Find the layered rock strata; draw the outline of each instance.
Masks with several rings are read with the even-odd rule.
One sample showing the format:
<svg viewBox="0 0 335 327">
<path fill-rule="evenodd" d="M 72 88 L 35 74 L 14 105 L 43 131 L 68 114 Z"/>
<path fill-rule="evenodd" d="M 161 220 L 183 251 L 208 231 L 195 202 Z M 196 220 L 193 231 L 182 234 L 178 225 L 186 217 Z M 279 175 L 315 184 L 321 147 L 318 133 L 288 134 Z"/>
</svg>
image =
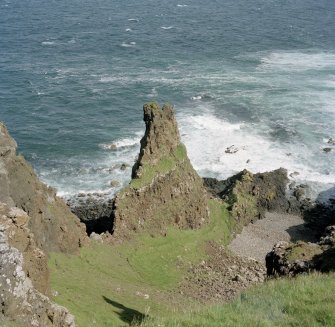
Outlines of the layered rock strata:
<svg viewBox="0 0 335 327">
<path fill-rule="evenodd" d="M 119 240 L 129 238 L 130 234 L 139 230 L 145 230 L 151 233 L 165 233 L 168 225 L 174 224 L 182 228 L 198 228 L 207 221 L 209 216 L 206 193 L 204 189 L 202 180 L 194 170 L 187 156 L 185 145 L 181 143 L 174 111 L 171 105 L 164 105 L 162 109 L 155 103 L 144 104 L 144 120 L 146 127 L 145 134 L 141 141 L 141 148 L 139 157 L 132 170 L 132 180 L 129 186 L 117 195 L 114 202 L 114 237 Z"/>
</svg>

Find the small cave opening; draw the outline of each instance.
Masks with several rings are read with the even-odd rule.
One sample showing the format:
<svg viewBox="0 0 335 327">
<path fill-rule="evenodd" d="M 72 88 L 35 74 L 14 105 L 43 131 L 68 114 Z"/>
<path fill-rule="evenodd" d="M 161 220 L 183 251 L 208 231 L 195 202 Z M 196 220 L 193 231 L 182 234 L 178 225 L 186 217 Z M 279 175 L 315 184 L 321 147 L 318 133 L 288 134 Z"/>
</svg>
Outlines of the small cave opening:
<svg viewBox="0 0 335 327">
<path fill-rule="evenodd" d="M 114 199 L 97 199 L 90 197 L 85 199 L 79 198 L 81 200 L 73 199 L 67 203 L 71 210 L 80 220 L 80 221 L 86 225 L 86 231 L 89 237 L 93 233 L 100 234 L 108 232 L 112 234 L 114 225 Z"/>
</svg>

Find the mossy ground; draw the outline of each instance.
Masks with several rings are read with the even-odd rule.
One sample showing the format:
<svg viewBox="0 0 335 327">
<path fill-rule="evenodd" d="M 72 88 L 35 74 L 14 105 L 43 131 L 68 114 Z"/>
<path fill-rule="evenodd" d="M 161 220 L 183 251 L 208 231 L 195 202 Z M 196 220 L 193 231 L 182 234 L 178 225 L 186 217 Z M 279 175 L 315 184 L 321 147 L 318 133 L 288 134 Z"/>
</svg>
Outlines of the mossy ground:
<svg viewBox="0 0 335 327">
<path fill-rule="evenodd" d="M 135 317 L 142 319 L 145 314 L 155 317 L 168 316 L 172 314 L 183 312 L 187 309 L 194 308 L 194 304 L 176 291 L 178 286 L 190 265 L 205 259 L 205 241 L 212 240 L 225 245 L 231 232 L 228 212 L 224 205 L 212 199 L 209 204 L 211 212 L 211 222 L 199 230 L 180 230 L 174 227 L 169 228 L 165 237 L 161 236 L 153 237 L 146 234 L 138 235 L 133 241 L 116 246 L 112 246 L 100 244 L 94 244 L 81 250 L 80 256 L 69 256 L 62 254 L 52 254 L 49 261 L 49 265 L 51 272 L 51 288 L 59 294 L 53 299 L 58 303 L 67 307 L 76 317 L 78 327 L 99 326 L 125 326 Z"/>
<path fill-rule="evenodd" d="M 322 253 L 323 252 L 320 246 L 313 244 L 307 243 L 300 241 L 293 245 L 287 252 L 287 259 L 290 263 L 296 260 L 303 260 L 307 261 L 313 259 L 313 257 Z"/>
<path fill-rule="evenodd" d="M 330 327 L 335 326 L 335 273 L 327 274 L 315 274 L 300 276 L 294 279 L 285 279 L 269 281 L 242 294 L 234 301 L 225 305 L 212 307 L 186 314 L 168 318 L 158 319 L 146 318 L 139 326 L 146 327 L 162 326 L 167 327 L 202 327 L 237 326 L 252 327 L 257 326 L 261 327 L 284 326 L 308 327 L 325 326 Z"/>
<path fill-rule="evenodd" d="M 143 169 L 142 173 L 140 178 L 136 178 L 131 181 L 129 187 L 135 189 L 139 189 L 151 183 L 155 176 L 166 173 L 174 169 L 177 163 L 186 159 L 187 157 L 186 147 L 182 144 L 178 144 L 173 155 L 168 155 L 162 158 L 159 162 L 154 165 L 148 164 L 142 167 Z"/>
</svg>

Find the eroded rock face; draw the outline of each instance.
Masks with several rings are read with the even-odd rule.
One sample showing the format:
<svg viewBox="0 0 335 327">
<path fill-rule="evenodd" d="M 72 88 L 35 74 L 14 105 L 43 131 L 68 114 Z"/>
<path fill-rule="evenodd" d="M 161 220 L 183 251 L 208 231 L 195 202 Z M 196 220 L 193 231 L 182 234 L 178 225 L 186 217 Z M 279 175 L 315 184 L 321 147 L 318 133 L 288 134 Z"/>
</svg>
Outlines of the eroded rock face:
<svg viewBox="0 0 335 327">
<path fill-rule="evenodd" d="M 140 155 L 133 168 L 133 178 L 128 188 L 120 192 L 116 197 L 114 203 L 114 237 L 120 240 L 128 237 L 133 232 L 140 230 L 146 230 L 152 233 L 159 233 L 164 234 L 168 225 L 174 224 L 182 228 L 198 228 L 208 220 L 207 196 L 202 181 L 193 168 L 187 156 L 185 147 L 181 142 L 173 109 L 170 105 L 166 105 L 161 109 L 156 103 L 151 103 L 144 106 L 144 119 L 146 126 L 145 134 L 141 141 L 141 148 Z"/>
<path fill-rule="evenodd" d="M 77 252 L 80 246 L 87 241 L 84 225 L 80 223 L 79 219 L 72 213 L 63 200 L 57 197 L 54 190 L 41 183 L 31 167 L 22 156 L 17 156 L 16 153 L 17 144 L 9 134 L 4 124 L 0 122 L 0 201 L 7 204 L 12 207 L 17 207 L 23 210 L 30 216 L 29 227 L 34 236 L 37 246 L 46 252 L 53 251 L 59 251 L 69 253 Z"/>
<path fill-rule="evenodd" d="M 294 213 L 300 213 L 300 205 L 296 198 L 288 196 L 286 192 L 288 182 L 287 171 L 282 168 L 269 172 L 253 174 L 249 171 L 245 170 L 225 180 L 221 181 L 211 178 L 205 178 L 204 183 L 209 192 L 214 196 L 222 199 L 229 204 L 229 210 L 240 228 L 249 223 L 258 219 L 264 218 L 266 211 L 270 211 Z"/>
<path fill-rule="evenodd" d="M 67 327 L 75 327 L 74 317 L 64 308 L 51 302 L 46 295 L 48 292 L 48 282 L 49 276 L 47 266 L 47 257 L 43 251 L 37 247 L 34 236 L 28 227 L 30 218 L 25 212 L 20 209 L 15 207 L 9 208 L 7 205 L 0 203 L 0 309 L 1 315 L 17 322 L 25 326 L 48 327 L 48 326 Z"/>
<path fill-rule="evenodd" d="M 288 242 L 280 242 L 274 245 L 272 251 L 267 254 L 266 259 L 267 274 L 270 276 L 293 276 L 298 274 L 315 270 L 324 272 L 335 271 L 335 226 L 328 226 L 326 229 L 324 234 L 318 243 L 308 243 L 300 241 L 296 243 Z"/>
</svg>

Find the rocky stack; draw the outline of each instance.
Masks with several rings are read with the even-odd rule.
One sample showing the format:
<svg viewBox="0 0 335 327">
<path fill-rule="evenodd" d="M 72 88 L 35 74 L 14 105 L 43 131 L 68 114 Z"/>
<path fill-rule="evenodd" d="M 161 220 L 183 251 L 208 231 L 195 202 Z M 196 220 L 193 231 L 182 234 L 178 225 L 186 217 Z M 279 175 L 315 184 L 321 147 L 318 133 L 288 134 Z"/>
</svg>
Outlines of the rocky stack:
<svg viewBox="0 0 335 327">
<path fill-rule="evenodd" d="M 202 180 L 196 173 L 188 159 L 185 146 L 181 143 L 174 111 L 171 105 L 164 105 L 162 110 L 157 103 L 144 104 L 144 119 L 146 126 L 145 134 L 141 141 L 141 148 L 139 157 L 133 168 L 132 179 L 129 186 L 117 195 L 114 204 L 114 236 L 117 241 L 129 237 L 131 233 L 140 230 L 145 230 L 153 234 L 157 233 L 164 234 L 168 225 L 174 224 L 182 228 L 198 228 L 208 220 L 207 196 L 203 186 Z"/>
</svg>

